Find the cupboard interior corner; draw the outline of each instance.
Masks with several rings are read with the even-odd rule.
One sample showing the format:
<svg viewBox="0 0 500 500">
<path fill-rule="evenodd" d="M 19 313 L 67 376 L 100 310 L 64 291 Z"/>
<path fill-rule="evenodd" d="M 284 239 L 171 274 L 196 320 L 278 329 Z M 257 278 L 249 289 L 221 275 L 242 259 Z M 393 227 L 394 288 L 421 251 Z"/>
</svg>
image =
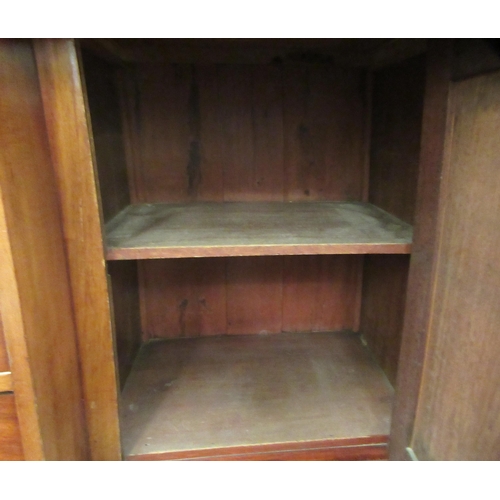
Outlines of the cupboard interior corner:
<svg viewBox="0 0 500 500">
<path fill-rule="evenodd" d="M 224 44 L 165 41 L 124 45 L 121 57 L 82 41 L 80 51 L 94 148 L 113 313 L 118 377 L 121 392 L 120 419 L 123 458 L 139 459 L 235 456 L 302 450 L 348 449 L 354 453 L 385 457 L 401 338 L 415 209 L 426 68 L 425 50 L 382 66 L 339 55 L 337 46 L 297 47 L 280 45 L 279 40 L 262 47 L 233 40 Z"/>
</svg>

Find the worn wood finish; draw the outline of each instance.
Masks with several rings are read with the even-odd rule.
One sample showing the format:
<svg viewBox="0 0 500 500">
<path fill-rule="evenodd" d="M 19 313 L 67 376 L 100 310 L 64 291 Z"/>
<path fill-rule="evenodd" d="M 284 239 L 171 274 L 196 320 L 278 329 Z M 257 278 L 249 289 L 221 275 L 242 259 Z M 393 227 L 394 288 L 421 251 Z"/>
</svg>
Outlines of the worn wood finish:
<svg viewBox="0 0 500 500">
<path fill-rule="evenodd" d="M 283 113 L 284 139 L 285 199 L 289 201 L 310 200 L 322 200 L 346 201 L 361 200 L 364 186 L 364 157 L 365 99 L 364 74 L 360 71 L 338 69 L 330 65 L 286 65 L 283 70 L 284 86 L 284 108 Z"/>
<path fill-rule="evenodd" d="M 13 389 L 12 376 L 11 372 L 0 372 L 0 393 L 5 392 L 11 392 Z"/>
<path fill-rule="evenodd" d="M 330 64 L 289 65 L 139 65 L 129 72 L 123 83 L 125 112 L 133 159 L 132 173 L 134 201 L 143 203 L 205 201 L 360 200 L 364 181 L 362 171 L 366 104 L 365 100 L 364 73 L 360 70 L 339 69 Z"/>
<path fill-rule="evenodd" d="M 0 162 L 0 270 L 0 307 L 4 331 L 8 347 L 24 454 L 27 459 L 80 460 L 88 458 L 88 446 L 85 426 L 70 279 L 68 275 L 57 182 L 54 174 L 48 142 L 35 58 L 31 41 L 3 41 L 0 45 Z"/>
<path fill-rule="evenodd" d="M 427 72 L 424 102 L 423 122 L 417 195 L 414 240 L 408 280 L 408 287 L 400 359 L 406 361 L 399 366 L 397 379 L 396 396 L 391 429 L 390 452 L 391 459 L 407 460 L 406 448 L 410 446 L 420 387 L 423 361 L 425 353 L 428 325 L 432 303 L 433 265 L 437 238 L 438 238 L 437 219 L 439 207 L 442 165 L 443 161 L 451 67 L 452 48 L 449 41 L 443 40 L 430 43 L 427 59 Z"/>
<path fill-rule="evenodd" d="M 109 260 L 178 257 L 326 254 L 387 253 L 410 253 L 412 230 L 411 226 L 369 204 L 357 203 L 329 203 L 325 202 L 305 203 L 247 203 L 159 204 L 132 205 L 115 217 L 106 227 L 107 256 Z"/>
<path fill-rule="evenodd" d="M 80 66 L 74 42 L 65 40 L 38 40 L 35 44 L 38 67 L 51 153 L 57 178 L 61 202 L 62 219 L 68 257 L 72 291 L 77 327 L 80 361 L 82 366 L 84 397 L 92 458 L 96 460 L 120 459 L 120 447 L 117 402 L 117 376 L 115 364 L 113 334 L 110 305 L 101 229 L 100 212 L 96 191 L 96 180 L 94 170 L 93 149 L 88 130 L 86 104 L 79 71 Z"/>
<path fill-rule="evenodd" d="M 124 456 L 129 457 L 140 455 L 210 449 L 215 456 L 218 449 L 230 447 L 343 439 L 386 435 L 389 430 L 392 389 L 381 371 L 361 344 L 357 335 L 347 332 L 332 333 L 291 334 L 185 339 L 152 342 L 143 346 L 124 390 L 121 416 Z"/>
<path fill-rule="evenodd" d="M 0 461 L 14 461 L 23 460 L 24 456 L 21 437 L 16 409 L 15 399 L 13 394 L 0 394 Z"/>
<path fill-rule="evenodd" d="M 460 82 L 452 87 L 451 112 L 448 142 L 449 146 L 443 174 L 442 205 L 439 221 L 440 241 L 438 250 L 428 342 L 412 443 L 412 447 L 418 459 L 449 460 L 500 460 L 500 394 L 498 388 L 500 377 L 500 356 L 498 292 L 500 288 L 500 234 L 497 229 L 500 225 L 500 170 L 497 165 L 500 154 L 500 72 Z"/>
<path fill-rule="evenodd" d="M 381 367 L 388 377 L 392 384 L 395 384 L 399 358 L 402 334 L 409 263 L 409 256 L 399 255 L 379 255 L 375 256 L 365 256 L 364 263 L 363 286 L 360 331 Z"/>
<path fill-rule="evenodd" d="M 234 446 L 223 449 L 213 450 L 209 449 L 205 450 L 138 455 L 129 457 L 126 459 L 137 461 L 166 460 L 250 461 L 328 461 L 340 461 L 387 460 L 387 436 L 372 436 L 362 438 L 313 441 L 284 443 L 250 446 Z"/>
<path fill-rule="evenodd" d="M 8 356 L 7 347 L 6 349 L 5 339 L 3 331 L 2 320 L 0 315 L 0 372 L 5 372 L 10 370 L 10 366 Z"/>
<path fill-rule="evenodd" d="M 334 331 L 346 329 L 356 330 L 358 312 L 357 303 L 357 295 L 359 283 L 357 278 L 362 269 L 362 261 L 360 256 L 288 256 L 284 258 L 283 281 L 283 305 L 282 309 L 283 321 L 282 330 L 286 332 Z"/>
<path fill-rule="evenodd" d="M 159 259 L 161 260 L 143 261 L 139 263 L 143 280 L 141 290 L 142 324 L 143 340 L 158 338 L 192 337 L 227 333 L 226 306 L 226 259 Z"/>
</svg>

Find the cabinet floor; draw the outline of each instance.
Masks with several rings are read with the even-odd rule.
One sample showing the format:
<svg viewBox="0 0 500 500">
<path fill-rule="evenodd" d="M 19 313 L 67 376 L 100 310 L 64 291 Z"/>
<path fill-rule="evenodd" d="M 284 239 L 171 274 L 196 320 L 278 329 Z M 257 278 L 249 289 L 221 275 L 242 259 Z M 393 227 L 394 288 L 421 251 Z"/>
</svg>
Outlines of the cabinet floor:
<svg viewBox="0 0 500 500">
<path fill-rule="evenodd" d="M 349 332 L 317 332 L 265 335 L 228 336 L 152 341 L 142 346 L 122 394 L 121 427 L 124 458 L 180 458 L 212 455 L 217 455 L 217 450 L 253 447 L 261 451 L 288 443 L 290 448 L 319 446 L 342 445 L 382 444 L 389 433 L 393 389 L 356 334 Z"/>
</svg>

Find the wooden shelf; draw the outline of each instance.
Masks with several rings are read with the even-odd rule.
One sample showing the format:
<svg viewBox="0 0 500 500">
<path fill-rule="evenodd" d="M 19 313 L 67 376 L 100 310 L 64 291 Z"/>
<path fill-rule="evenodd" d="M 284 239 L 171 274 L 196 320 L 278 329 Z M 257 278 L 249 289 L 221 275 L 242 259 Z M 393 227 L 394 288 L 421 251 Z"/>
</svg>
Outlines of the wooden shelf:
<svg viewBox="0 0 500 500">
<path fill-rule="evenodd" d="M 328 254 L 411 253 L 412 226 L 370 204 L 358 202 L 332 202 L 254 203 L 141 204 L 128 206 L 106 225 L 107 260 L 116 260 L 197 257 Z"/>
<path fill-rule="evenodd" d="M 124 456 L 129 459 L 167 459 L 260 456 L 276 457 L 281 452 L 299 451 L 304 459 L 308 452 L 324 458 L 330 456 L 383 458 L 389 429 L 393 391 L 385 376 L 361 343 L 358 335 L 348 332 L 323 332 L 265 335 L 223 336 L 148 342 L 142 347 L 122 394 L 121 430 Z"/>
</svg>

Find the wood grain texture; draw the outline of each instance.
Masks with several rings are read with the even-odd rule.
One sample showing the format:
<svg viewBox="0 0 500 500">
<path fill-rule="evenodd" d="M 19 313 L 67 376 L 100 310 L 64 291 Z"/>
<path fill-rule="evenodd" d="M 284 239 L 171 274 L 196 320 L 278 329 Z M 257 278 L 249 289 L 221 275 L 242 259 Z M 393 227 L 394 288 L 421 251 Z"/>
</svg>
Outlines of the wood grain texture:
<svg viewBox="0 0 500 500">
<path fill-rule="evenodd" d="M 221 334 L 227 332 L 226 307 L 226 259 L 167 259 L 165 260 L 143 261 L 139 262 L 143 280 L 141 286 L 142 322 L 143 340 L 158 338 L 192 337 Z"/>
<path fill-rule="evenodd" d="M 425 79 L 425 58 L 419 57 L 373 73 L 373 97 L 371 150 L 370 159 L 369 201 L 379 207 L 413 225 L 415 208 L 420 148 Z"/>
<path fill-rule="evenodd" d="M 118 69 L 111 65 L 87 52 L 82 52 L 82 65 L 84 70 L 86 91 L 90 116 L 90 122 L 95 153 L 96 164 L 104 221 L 108 221 L 130 203 L 129 185 L 127 177 L 127 170 L 123 127 L 121 118 L 122 114 L 120 107 L 120 96 L 118 92 Z"/>
<path fill-rule="evenodd" d="M 128 457 L 127 460 L 141 461 L 164 460 L 194 460 L 217 461 L 343 461 L 387 460 L 387 436 L 371 436 L 366 438 L 340 439 L 284 443 L 250 446 L 234 446 L 223 449 L 211 450 L 203 450 L 139 455 Z"/>
<path fill-rule="evenodd" d="M 277 333 L 282 331 L 282 300 L 283 278 L 283 259 L 274 257 L 257 257 L 255 258 L 227 259 L 226 279 L 227 285 L 226 291 L 227 297 L 227 334 L 264 333 Z"/>
<path fill-rule="evenodd" d="M 409 264 L 409 256 L 399 255 L 378 255 L 376 256 L 365 256 L 364 263 L 363 285 L 360 330 L 370 349 L 392 384 L 395 384 L 398 367 L 403 325 Z"/>
<path fill-rule="evenodd" d="M 88 129 L 86 103 L 79 70 L 80 66 L 74 42 L 66 40 L 37 40 L 35 44 L 37 61 L 51 152 L 61 198 L 62 219 L 67 251 L 78 336 L 78 344 L 82 371 L 85 406 L 92 460 L 113 460 L 121 458 L 118 420 L 117 383 L 111 310 L 102 239 L 100 209 L 96 192 L 96 176 L 94 169 L 93 149 Z"/>
<path fill-rule="evenodd" d="M 366 94 L 364 73 L 360 70 L 338 69 L 330 64 L 297 64 L 289 65 L 136 65 L 123 81 L 125 115 L 134 158 L 132 170 L 134 203 L 205 201 L 360 200 L 364 182 L 362 170 L 365 141 Z"/>
<path fill-rule="evenodd" d="M 0 394 L 0 461 L 16 461 L 25 459 L 22 446 L 22 442 L 16 410 L 15 398 L 13 394 Z"/>
<path fill-rule="evenodd" d="M 356 325 L 358 312 L 357 307 L 358 275 L 362 268 L 361 256 L 288 256 L 284 258 L 283 281 L 283 322 L 282 331 L 289 332 L 334 331 L 348 329 L 354 330 Z"/>
<path fill-rule="evenodd" d="M 412 230 L 411 226 L 369 204 L 357 203 L 308 203 L 253 203 L 153 204 L 133 205 L 124 210 L 106 226 L 107 258 L 111 260 L 180 257 L 323 254 L 368 253 L 410 253 Z"/>
<path fill-rule="evenodd" d="M 419 395 L 423 363 L 427 339 L 428 322 L 432 305 L 433 265 L 438 234 L 437 225 L 437 218 L 439 207 L 442 165 L 443 161 L 451 67 L 452 46 L 448 40 L 429 42 L 427 63 L 419 173 L 415 217 L 415 229 L 408 281 L 407 296 L 400 359 L 412 361 L 400 364 L 397 377 L 396 396 L 392 422 L 389 450 L 391 459 L 407 460 L 406 448 L 410 446 L 413 426 Z"/>
<path fill-rule="evenodd" d="M 356 335 L 346 332 L 334 333 L 292 334 L 184 339 L 152 342 L 143 346 L 123 392 L 122 434 L 125 457 L 156 453 L 210 450 L 214 456 L 220 448 L 343 439 L 386 435 L 389 427 L 392 390 L 380 369 L 376 366 Z"/>
<path fill-rule="evenodd" d="M 10 366 L 9 361 L 7 349 L 4 336 L 1 315 L 0 318 L 0 372 L 5 372 L 10 370 Z"/>
<path fill-rule="evenodd" d="M 5 392 L 9 392 L 13 391 L 12 375 L 11 372 L 0 372 L 0 393 Z"/>
<path fill-rule="evenodd" d="M 25 459 L 80 460 L 88 457 L 88 446 L 85 425 L 72 298 L 61 218 L 57 181 L 54 174 L 48 142 L 35 58 L 31 40 L 3 41 L 0 45 L 0 163 L 0 267 L 0 305 L 4 332 L 8 347 Z"/>
<path fill-rule="evenodd" d="M 500 152 L 500 71 L 490 75 L 463 81 L 452 86 L 450 126 L 447 153 L 443 175 L 442 208 L 439 219 L 440 241 L 438 252 L 428 341 L 412 446 L 418 458 L 422 460 L 500 460 L 500 394 L 498 390 L 500 345 L 498 334 L 500 311 L 498 304 L 498 292 L 500 288 L 500 234 L 497 229 L 500 224 L 500 171 L 498 167 Z"/>
<path fill-rule="evenodd" d="M 283 119 L 284 127 L 285 197 L 286 201 L 315 200 L 351 201 L 361 200 L 364 181 L 363 169 L 364 157 L 365 97 L 364 76 L 361 71 L 346 71 L 330 65 L 286 65 L 283 70 L 284 86 L 284 106 Z"/>
<path fill-rule="evenodd" d="M 353 329 L 356 324 L 356 307 L 357 273 L 362 264 L 358 256 L 295 256 L 283 257 L 263 257 L 190 259 L 163 259 L 138 261 L 144 280 L 140 288 L 141 298 L 143 339 L 189 337 L 229 334 L 257 334 L 263 332 L 292 332 L 331 331 L 343 329 Z"/>
</svg>

